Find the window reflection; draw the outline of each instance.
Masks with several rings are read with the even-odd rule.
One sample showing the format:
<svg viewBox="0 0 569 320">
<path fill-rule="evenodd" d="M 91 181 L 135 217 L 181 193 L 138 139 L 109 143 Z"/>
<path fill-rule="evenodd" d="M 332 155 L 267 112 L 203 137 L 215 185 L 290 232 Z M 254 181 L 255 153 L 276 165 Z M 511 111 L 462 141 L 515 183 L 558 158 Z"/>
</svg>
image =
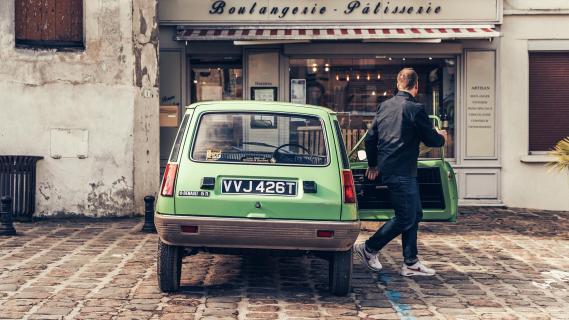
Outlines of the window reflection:
<svg viewBox="0 0 569 320">
<path fill-rule="evenodd" d="M 191 71 L 192 84 L 191 82 L 192 98 L 192 102 L 218 100 L 240 100 L 243 96 L 243 73 L 240 59 L 236 59 L 227 61 L 220 61 L 216 58 L 191 59 L 191 63 L 192 67 Z"/>
<path fill-rule="evenodd" d="M 371 58 L 333 58 L 325 59 L 295 58 L 290 60 L 290 79 L 306 79 L 306 103 L 328 107 L 338 112 L 338 116 L 348 151 L 352 148 L 370 125 L 380 103 L 392 97 L 397 94 L 396 79 L 398 73 L 402 68 L 409 67 L 415 69 L 419 76 L 419 93 L 416 100 L 424 104 L 428 114 L 446 117 L 448 122 L 449 140 L 445 151 L 448 158 L 454 158 L 455 114 L 456 59 L 427 57 L 421 58 L 387 57 Z M 422 157 L 440 157 L 439 150 L 426 150 Z"/>
</svg>

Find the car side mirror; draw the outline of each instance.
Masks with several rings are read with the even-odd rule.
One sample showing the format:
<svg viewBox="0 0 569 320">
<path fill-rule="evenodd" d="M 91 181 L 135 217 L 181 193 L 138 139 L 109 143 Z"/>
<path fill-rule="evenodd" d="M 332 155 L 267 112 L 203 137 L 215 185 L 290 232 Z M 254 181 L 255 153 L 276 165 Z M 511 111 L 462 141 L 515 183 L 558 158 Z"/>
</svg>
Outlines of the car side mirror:
<svg viewBox="0 0 569 320">
<path fill-rule="evenodd" d="M 357 153 L 357 157 L 359 161 L 365 161 L 367 159 L 367 155 L 365 150 L 359 150 Z"/>
</svg>

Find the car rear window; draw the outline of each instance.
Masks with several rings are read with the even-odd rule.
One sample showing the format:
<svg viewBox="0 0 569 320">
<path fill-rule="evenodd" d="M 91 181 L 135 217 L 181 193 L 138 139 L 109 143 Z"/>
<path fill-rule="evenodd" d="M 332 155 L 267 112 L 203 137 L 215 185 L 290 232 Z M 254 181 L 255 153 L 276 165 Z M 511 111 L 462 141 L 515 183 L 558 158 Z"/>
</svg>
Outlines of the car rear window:
<svg viewBox="0 0 569 320">
<path fill-rule="evenodd" d="M 194 161 L 211 162 L 242 163 L 251 163 L 271 165 L 288 165 L 321 166 L 328 164 L 328 148 L 322 122 L 319 117 L 294 114 L 268 113 L 241 113 L 226 112 L 222 113 L 204 113 L 200 118 L 195 140 L 191 153 L 191 157 Z"/>
</svg>

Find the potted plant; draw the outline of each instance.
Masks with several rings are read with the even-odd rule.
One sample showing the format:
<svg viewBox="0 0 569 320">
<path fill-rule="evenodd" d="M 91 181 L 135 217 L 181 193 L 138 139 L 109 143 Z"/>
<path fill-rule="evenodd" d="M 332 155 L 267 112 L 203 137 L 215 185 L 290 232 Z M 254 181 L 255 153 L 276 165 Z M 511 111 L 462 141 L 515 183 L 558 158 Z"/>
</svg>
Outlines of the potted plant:
<svg viewBox="0 0 569 320">
<path fill-rule="evenodd" d="M 549 154 L 555 157 L 555 161 L 549 164 L 551 168 L 561 171 L 565 171 L 569 172 L 569 137 L 566 138 L 558 142 L 555 147 Z"/>
</svg>

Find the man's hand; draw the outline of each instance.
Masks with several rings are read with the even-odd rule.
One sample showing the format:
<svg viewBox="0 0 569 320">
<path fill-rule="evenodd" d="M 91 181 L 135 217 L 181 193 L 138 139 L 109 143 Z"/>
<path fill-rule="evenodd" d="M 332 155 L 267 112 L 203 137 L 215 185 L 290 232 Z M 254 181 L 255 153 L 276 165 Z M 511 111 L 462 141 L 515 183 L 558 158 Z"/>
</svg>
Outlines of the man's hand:
<svg viewBox="0 0 569 320">
<path fill-rule="evenodd" d="M 379 173 L 377 167 L 369 167 L 366 171 L 366 177 L 369 179 L 367 180 L 373 181 L 376 179 Z"/>
<path fill-rule="evenodd" d="M 445 130 L 440 130 L 437 128 L 436 130 L 439 135 L 443 136 L 443 137 L 445 141 L 445 144 L 448 140 L 448 132 Z"/>
</svg>

